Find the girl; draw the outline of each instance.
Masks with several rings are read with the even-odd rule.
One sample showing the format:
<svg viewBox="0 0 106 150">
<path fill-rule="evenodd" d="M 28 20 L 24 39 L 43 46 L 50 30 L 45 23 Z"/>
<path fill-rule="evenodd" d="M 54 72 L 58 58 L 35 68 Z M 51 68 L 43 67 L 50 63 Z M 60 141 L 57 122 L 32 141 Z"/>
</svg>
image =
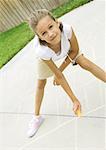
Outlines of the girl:
<svg viewBox="0 0 106 150">
<path fill-rule="evenodd" d="M 44 93 L 44 89 L 46 84 L 47 78 L 54 75 L 54 79 L 53 84 L 56 85 L 61 85 L 61 86 L 68 95 L 70 99 L 73 103 L 73 110 L 76 115 L 78 115 L 78 111 L 81 111 L 81 105 L 79 101 L 74 94 L 69 85 L 62 72 L 63 72 L 66 67 L 71 63 L 74 65 L 78 65 L 82 67 L 84 69 L 91 72 L 91 73 L 99 79 L 105 82 L 106 82 L 106 75 L 104 71 L 96 65 L 86 58 L 83 55 L 80 51 L 79 48 L 76 36 L 71 26 L 58 22 L 52 15 L 48 10 L 43 9 L 39 10 L 38 10 L 31 14 L 31 15 L 28 21 L 29 25 L 36 35 L 34 39 L 34 48 L 36 53 L 37 59 L 37 68 L 38 73 L 37 82 L 37 86 L 35 100 L 35 113 L 29 125 L 28 133 L 28 137 L 32 137 L 35 134 L 42 123 L 44 119 L 40 114 L 40 109 Z M 57 68 L 56 61 L 61 59 L 64 58 L 64 60 L 61 65 Z"/>
</svg>

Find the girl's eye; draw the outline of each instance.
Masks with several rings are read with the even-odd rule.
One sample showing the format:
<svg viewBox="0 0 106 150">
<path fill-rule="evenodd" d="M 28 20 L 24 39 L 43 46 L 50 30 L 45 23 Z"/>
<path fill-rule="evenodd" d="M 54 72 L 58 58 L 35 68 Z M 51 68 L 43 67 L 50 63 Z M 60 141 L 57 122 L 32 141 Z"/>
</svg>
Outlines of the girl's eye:
<svg viewBox="0 0 106 150">
<path fill-rule="evenodd" d="M 46 33 L 47 32 L 43 32 L 42 35 L 44 36 Z"/>
<path fill-rule="evenodd" d="M 52 25 L 50 25 L 49 28 L 50 29 L 54 26 Z"/>
</svg>

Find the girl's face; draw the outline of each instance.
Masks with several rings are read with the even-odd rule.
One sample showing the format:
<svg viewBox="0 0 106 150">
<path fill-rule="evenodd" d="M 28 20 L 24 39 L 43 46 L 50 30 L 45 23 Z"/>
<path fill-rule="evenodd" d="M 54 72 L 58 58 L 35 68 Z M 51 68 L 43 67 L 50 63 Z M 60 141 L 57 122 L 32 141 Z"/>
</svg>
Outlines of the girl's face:
<svg viewBox="0 0 106 150">
<path fill-rule="evenodd" d="M 49 44 L 51 45 L 55 45 L 59 43 L 61 38 L 61 32 L 59 28 L 59 22 L 55 21 L 49 16 L 48 15 L 46 16 L 39 21 L 36 27 L 36 32 L 41 40 L 45 41 Z"/>
</svg>

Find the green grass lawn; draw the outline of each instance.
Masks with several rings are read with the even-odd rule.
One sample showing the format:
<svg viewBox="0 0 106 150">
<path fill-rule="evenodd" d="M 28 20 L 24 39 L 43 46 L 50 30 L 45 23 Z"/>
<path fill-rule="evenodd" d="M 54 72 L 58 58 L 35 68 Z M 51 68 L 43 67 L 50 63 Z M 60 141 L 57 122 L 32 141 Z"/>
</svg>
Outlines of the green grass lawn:
<svg viewBox="0 0 106 150">
<path fill-rule="evenodd" d="M 34 34 L 29 27 L 27 23 L 24 22 L 17 26 L 5 32 L 1 33 L 0 34 L 0 68 L 1 68 L 12 58 L 29 42 L 34 36 Z M 55 9 L 52 10 L 53 15 L 57 18 L 74 9 L 82 5 L 91 1 L 93 0 L 69 0 L 68 2 Z"/>
</svg>

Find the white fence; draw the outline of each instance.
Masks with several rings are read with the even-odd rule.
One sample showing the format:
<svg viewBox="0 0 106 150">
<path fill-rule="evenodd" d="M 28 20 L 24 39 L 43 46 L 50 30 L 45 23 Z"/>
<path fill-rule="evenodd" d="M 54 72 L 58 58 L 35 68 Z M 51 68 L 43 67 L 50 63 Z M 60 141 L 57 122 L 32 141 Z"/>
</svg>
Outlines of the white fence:
<svg viewBox="0 0 106 150">
<path fill-rule="evenodd" d="M 50 10 L 57 7 L 65 2 L 69 1 L 67 0 L 0 0 L 0 32 L 6 31 L 7 30 L 19 24 L 25 20 L 31 12 L 32 11 L 37 10 L 35 9 L 45 8 L 49 10 Z"/>
</svg>

